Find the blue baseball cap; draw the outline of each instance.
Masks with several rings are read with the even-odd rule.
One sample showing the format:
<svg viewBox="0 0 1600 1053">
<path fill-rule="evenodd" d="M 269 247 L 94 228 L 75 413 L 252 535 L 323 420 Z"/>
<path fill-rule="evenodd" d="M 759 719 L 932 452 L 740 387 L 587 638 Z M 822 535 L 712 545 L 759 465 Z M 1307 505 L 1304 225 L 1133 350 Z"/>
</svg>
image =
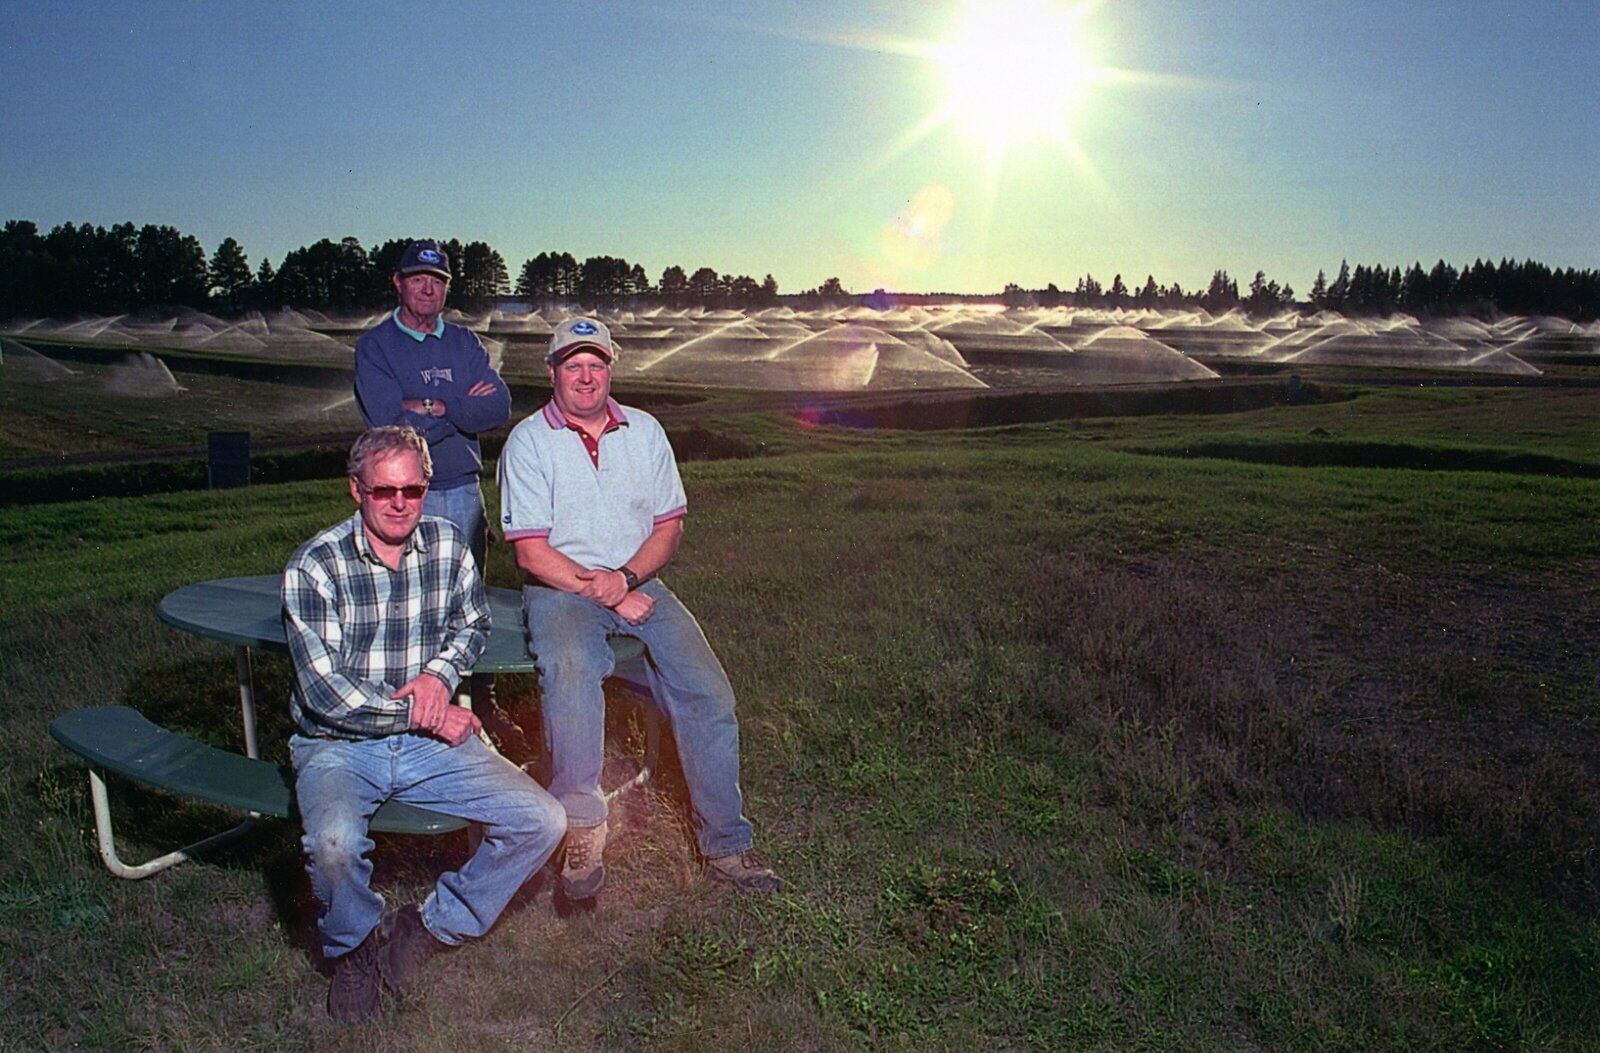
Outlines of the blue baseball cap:
<svg viewBox="0 0 1600 1053">
<path fill-rule="evenodd" d="M 447 281 L 451 279 L 448 255 L 439 247 L 438 242 L 431 240 L 421 240 L 413 242 L 407 246 L 396 269 L 396 273 L 403 276 L 415 273 L 431 273 Z"/>
</svg>

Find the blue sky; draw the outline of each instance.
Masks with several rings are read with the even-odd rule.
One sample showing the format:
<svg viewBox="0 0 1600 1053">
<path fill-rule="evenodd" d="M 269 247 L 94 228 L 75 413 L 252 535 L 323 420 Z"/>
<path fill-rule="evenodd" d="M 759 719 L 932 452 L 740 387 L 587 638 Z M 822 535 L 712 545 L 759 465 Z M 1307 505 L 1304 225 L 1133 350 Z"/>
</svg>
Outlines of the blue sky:
<svg viewBox="0 0 1600 1053">
<path fill-rule="evenodd" d="M 850 290 L 994 292 L 1007 282 L 1070 287 L 1080 274 L 1201 286 L 1219 266 L 1245 284 L 1257 268 L 1305 293 L 1319 267 L 1511 257 L 1582 268 L 1600 266 L 1600 2 L 1197 0 L 1089 5 L 1072 25 L 1075 46 L 1091 66 L 1125 75 L 1091 80 L 1065 119 L 1066 138 L 1024 129 L 1004 138 L 954 119 L 913 137 L 950 98 L 946 65 L 920 45 L 955 39 L 958 16 L 987 17 L 984 3 L 944 2 L 397 4 L 5 2 L 0 8 L 1 219 L 173 224 L 212 251 L 225 236 L 238 238 L 254 265 L 321 238 L 453 237 L 491 242 L 513 269 L 543 249 L 627 257 L 656 278 L 668 264 L 776 279 L 790 293 L 837 275 Z M 986 44 L 998 71 L 1009 68 L 1029 42 Z"/>
</svg>

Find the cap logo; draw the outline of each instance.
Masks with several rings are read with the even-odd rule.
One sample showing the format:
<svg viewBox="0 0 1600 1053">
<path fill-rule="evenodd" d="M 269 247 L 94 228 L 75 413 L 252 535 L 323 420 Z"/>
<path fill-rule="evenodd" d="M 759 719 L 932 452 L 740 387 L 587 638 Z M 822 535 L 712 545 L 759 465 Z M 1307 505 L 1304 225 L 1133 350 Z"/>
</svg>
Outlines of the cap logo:
<svg viewBox="0 0 1600 1053">
<path fill-rule="evenodd" d="M 423 249 L 418 252 L 417 257 L 420 262 L 431 264 L 439 264 L 441 261 L 440 254 L 436 251 L 432 249 Z"/>
<path fill-rule="evenodd" d="M 575 323 L 571 326 L 570 331 L 573 335 L 590 336 L 595 335 L 598 331 L 597 327 L 593 323 L 586 320 L 582 320 Z"/>
</svg>

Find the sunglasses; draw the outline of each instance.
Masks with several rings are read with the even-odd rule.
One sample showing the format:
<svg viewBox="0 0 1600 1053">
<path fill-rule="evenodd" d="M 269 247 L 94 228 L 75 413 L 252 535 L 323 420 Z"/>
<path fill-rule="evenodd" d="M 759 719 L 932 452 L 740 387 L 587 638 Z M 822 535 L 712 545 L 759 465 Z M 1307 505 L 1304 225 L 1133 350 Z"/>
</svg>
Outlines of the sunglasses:
<svg viewBox="0 0 1600 1053">
<path fill-rule="evenodd" d="M 364 484 L 357 482 L 362 492 L 380 502 L 392 502 L 397 494 L 403 495 L 407 501 L 417 501 L 423 498 L 427 490 L 427 484 L 416 484 L 398 487 L 383 485 L 369 487 Z"/>
</svg>

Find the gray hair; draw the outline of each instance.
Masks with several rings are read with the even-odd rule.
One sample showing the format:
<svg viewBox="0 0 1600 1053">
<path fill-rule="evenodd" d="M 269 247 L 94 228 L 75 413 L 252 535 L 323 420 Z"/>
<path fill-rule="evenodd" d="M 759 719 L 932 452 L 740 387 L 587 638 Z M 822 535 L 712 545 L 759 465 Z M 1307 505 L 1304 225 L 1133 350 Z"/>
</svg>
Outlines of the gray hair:
<svg viewBox="0 0 1600 1053">
<path fill-rule="evenodd" d="M 351 477 L 364 480 L 364 471 L 372 462 L 406 451 L 414 452 L 418 458 L 425 481 L 431 480 L 432 470 L 431 457 L 427 443 L 416 431 L 409 427 L 391 426 L 371 427 L 357 439 L 351 448 L 347 463 L 347 472 Z"/>
</svg>

